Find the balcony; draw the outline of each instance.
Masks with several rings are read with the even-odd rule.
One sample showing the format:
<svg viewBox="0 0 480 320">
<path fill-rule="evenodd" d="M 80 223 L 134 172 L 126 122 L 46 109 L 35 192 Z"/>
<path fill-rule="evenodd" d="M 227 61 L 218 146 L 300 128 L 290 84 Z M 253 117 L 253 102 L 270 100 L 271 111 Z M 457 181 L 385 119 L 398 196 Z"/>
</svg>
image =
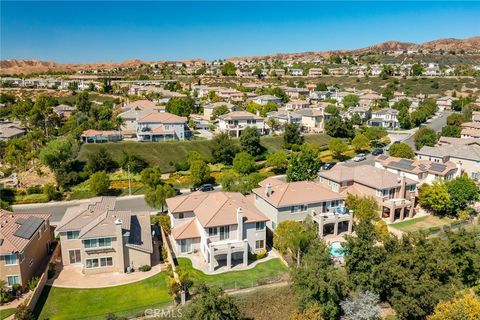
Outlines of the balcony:
<svg viewBox="0 0 480 320">
<path fill-rule="evenodd" d="M 400 208 L 409 206 L 413 203 L 409 200 L 407 200 L 403 198 L 392 198 L 388 199 L 388 198 L 382 201 L 384 206 L 391 207 Z"/>
</svg>

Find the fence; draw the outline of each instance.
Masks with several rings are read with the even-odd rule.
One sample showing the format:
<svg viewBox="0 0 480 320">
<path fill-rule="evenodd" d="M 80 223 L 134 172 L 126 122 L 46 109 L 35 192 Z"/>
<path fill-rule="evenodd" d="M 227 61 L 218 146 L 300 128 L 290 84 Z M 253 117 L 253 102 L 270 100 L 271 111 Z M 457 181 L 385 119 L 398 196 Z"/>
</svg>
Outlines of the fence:
<svg viewBox="0 0 480 320">
<path fill-rule="evenodd" d="M 437 235 L 441 233 L 452 231 L 454 231 L 458 229 L 463 228 L 470 225 L 474 226 L 475 225 L 480 225 L 480 219 L 475 219 L 460 221 L 455 221 L 450 224 L 442 226 L 437 226 L 429 228 L 426 231 L 427 235 L 431 236 L 433 235 Z"/>
<path fill-rule="evenodd" d="M 40 297 L 43 290 L 48 279 L 48 272 L 50 267 L 50 263 L 56 261 L 57 259 L 60 255 L 61 250 L 60 249 L 60 243 L 57 243 L 44 271 L 42 274 L 36 287 L 33 291 L 28 299 L 28 301 L 27 306 L 32 310 L 34 309 Z"/>
<path fill-rule="evenodd" d="M 178 279 L 178 275 L 176 271 L 176 267 L 174 258 L 173 249 L 171 246 L 171 244 L 165 232 L 161 226 L 160 228 L 163 246 L 166 248 L 167 254 L 167 258 L 172 268 L 172 270 L 174 274 L 175 279 L 179 280 Z"/>
</svg>

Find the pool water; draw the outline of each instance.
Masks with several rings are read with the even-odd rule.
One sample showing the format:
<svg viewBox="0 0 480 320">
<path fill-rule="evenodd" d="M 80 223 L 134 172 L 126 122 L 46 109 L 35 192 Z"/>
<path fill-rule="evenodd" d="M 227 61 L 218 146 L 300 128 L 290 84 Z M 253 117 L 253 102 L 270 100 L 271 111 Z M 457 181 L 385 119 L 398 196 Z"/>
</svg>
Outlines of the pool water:
<svg viewBox="0 0 480 320">
<path fill-rule="evenodd" d="M 344 256 L 343 249 L 341 243 L 337 241 L 338 242 L 332 242 L 329 250 L 330 256 L 335 257 L 342 257 Z"/>
</svg>

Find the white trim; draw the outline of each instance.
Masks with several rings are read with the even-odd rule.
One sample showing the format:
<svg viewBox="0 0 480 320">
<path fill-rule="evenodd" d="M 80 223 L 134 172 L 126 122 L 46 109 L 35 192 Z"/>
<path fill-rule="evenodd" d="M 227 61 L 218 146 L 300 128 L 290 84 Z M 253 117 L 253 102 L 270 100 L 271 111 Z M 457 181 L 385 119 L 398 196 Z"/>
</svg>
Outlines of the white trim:
<svg viewBox="0 0 480 320">
<path fill-rule="evenodd" d="M 85 259 L 85 269 L 93 269 L 106 268 L 113 267 L 114 265 L 113 260 L 113 256 L 101 256 L 103 257 L 98 257 Z M 112 260 L 112 265 L 101 266 L 101 261 L 100 261 L 102 258 L 107 259 L 107 258 L 111 258 Z M 87 267 L 87 260 L 94 260 L 97 259 L 98 261 L 98 267 Z"/>
</svg>

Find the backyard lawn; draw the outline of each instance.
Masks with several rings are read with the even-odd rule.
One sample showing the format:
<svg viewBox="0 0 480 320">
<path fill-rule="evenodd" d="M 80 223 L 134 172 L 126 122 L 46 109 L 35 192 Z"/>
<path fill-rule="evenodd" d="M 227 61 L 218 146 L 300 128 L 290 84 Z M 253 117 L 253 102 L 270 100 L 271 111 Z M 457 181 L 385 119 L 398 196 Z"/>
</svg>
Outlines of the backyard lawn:
<svg viewBox="0 0 480 320">
<path fill-rule="evenodd" d="M 286 275 L 288 268 L 277 258 L 258 264 L 252 269 L 240 271 L 234 271 L 213 275 L 207 275 L 200 271 L 193 268 L 190 260 L 186 258 L 178 258 L 177 260 L 180 267 L 186 269 L 189 273 L 194 283 L 204 282 L 210 285 L 215 285 L 224 289 L 241 288 L 250 287 L 271 281 L 277 280 Z"/>
<path fill-rule="evenodd" d="M 405 232 L 411 232 L 428 229 L 433 228 L 438 228 L 442 226 L 450 224 L 454 220 L 447 218 L 440 218 L 432 215 L 424 216 L 403 221 L 396 223 L 391 224 L 390 226 Z"/>
<path fill-rule="evenodd" d="M 14 314 L 16 309 L 17 308 L 7 308 L 9 309 L 0 310 L 0 320 L 6 319 L 8 317 Z"/>
<path fill-rule="evenodd" d="M 107 313 L 112 312 L 117 316 L 143 314 L 145 309 L 168 304 L 172 301 L 167 291 L 167 273 L 162 272 L 144 280 L 130 284 L 106 288 L 90 289 L 77 289 L 61 288 L 46 286 L 42 294 L 35 310 L 35 314 L 39 314 L 38 319 L 105 319 Z"/>
</svg>

